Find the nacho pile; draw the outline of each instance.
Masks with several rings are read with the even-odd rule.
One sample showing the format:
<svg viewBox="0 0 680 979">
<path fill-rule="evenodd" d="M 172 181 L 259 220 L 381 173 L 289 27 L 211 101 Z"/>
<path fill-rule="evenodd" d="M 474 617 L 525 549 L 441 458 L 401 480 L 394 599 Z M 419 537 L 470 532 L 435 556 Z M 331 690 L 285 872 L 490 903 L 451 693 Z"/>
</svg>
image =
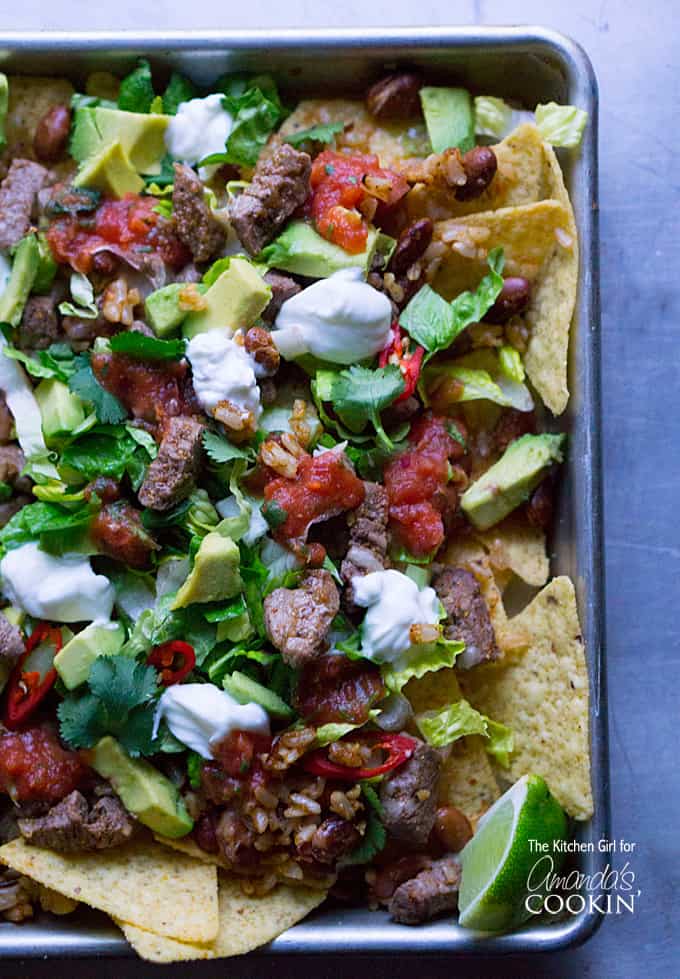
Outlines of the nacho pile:
<svg viewBox="0 0 680 979">
<path fill-rule="evenodd" d="M 460 853 L 504 790 L 525 775 L 541 775 L 564 812 L 577 821 L 591 817 L 588 669 L 573 584 L 550 576 L 552 514 L 569 437 L 557 431 L 568 401 L 568 352 L 578 281 L 578 233 L 555 146 L 575 151 L 586 119 L 571 106 L 533 114 L 402 70 L 377 79 L 362 99 L 316 97 L 293 104 L 269 75 L 223 76 L 205 89 L 176 72 L 161 85 L 144 59 L 123 79 L 99 71 L 78 92 L 67 79 L 0 75 L 0 821 L 0 916 L 18 925 L 34 913 L 69 914 L 81 904 L 107 914 L 140 957 L 160 964 L 242 955 L 276 938 L 331 898 L 385 912 L 398 924 L 415 925 L 457 909 Z"/>
</svg>

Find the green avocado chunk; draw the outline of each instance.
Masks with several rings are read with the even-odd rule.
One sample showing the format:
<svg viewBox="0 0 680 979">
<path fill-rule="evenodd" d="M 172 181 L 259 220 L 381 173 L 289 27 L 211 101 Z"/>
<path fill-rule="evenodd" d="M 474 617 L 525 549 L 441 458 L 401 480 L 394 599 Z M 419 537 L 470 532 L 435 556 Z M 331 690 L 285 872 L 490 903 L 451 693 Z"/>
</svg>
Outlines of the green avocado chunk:
<svg viewBox="0 0 680 979">
<path fill-rule="evenodd" d="M 545 434 L 525 435 L 510 444 L 501 458 L 475 482 L 468 488 L 461 498 L 461 507 L 473 525 L 481 530 L 485 530 L 503 519 L 526 499 L 541 480 L 546 468 L 553 463 L 562 461 L 561 449 L 565 439 L 563 434 Z"/>
<path fill-rule="evenodd" d="M 218 601 L 232 597 L 242 590 L 243 585 L 239 571 L 240 555 L 238 547 L 234 541 L 218 532 L 214 531 L 207 534 L 203 539 L 196 555 L 193 567 L 189 575 L 178 591 L 171 608 L 176 609 L 195 603 Z"/>
<path fill-rule="evenodd" d="M 112 143 L 119 142 L 136 173 L 155 174 L 160 172 L 161 161 L 166 151 L 164 136 L 170 117 L 162 114 L 129 112 L 113 108 L 97 107 L 84 107 L 76 111 L 70 145 L 70 154 L 81 164 Z"/>
<path fill-rule="evenodd" d="M 449 148 L 457 147 L 463 154 L 475 146 L 475 125 L 473 105 L 469 92 L 464 88 L 426 87 L 420 89 L 420 98 L 432 148 L 435 153 L 440 153 Z"/>
<path fill-rule="evenodd" d="M 87 158 L 78 171 L 73 181 L 73 187 L 85 187 L 99 190 L 116 198 L 122 198 L 128 193 L 139 193 L 143 188 L 144 182 L 132 165 L 120 142 L 114 142 L 103 147 L 93 156 Z"/>
<path fill-rule="evenodd" d="M 93 622 L 67 642 L 54 659 L 54 666 L 63 683 L 68 690 L 73 690 L 87 680 L 93 662 L 100 656 L 110 656 L 116 654 L 122 646 L 125 638 L 124 629 L 120 623 L 97 624 Z"/>
<path fill-rule="evenodd" d="M 152 292 L 145 300 L 145 309 L 146 319 L 158 338 L 165 338 L 175 333 L 186 318 L 188 311 L 180 308 L 179 296 L 185 285 L 184 283 L 171 283 Z"/>
<path fill-rule="evenodd" d="M 241 704 L 255 703 L 263 708 L 273 717 L 288 720 L 295 716 L 293 710 L 276 694 L 264 686 L 238 671 L 234 671 L 231 675 L 224 676 L 223 687 L 226 692 Z"/>
<path fill-rule="evenodd" d="M 0 322 L 6 322 L 13 326 L 19 325 L 26 302 L 34 283 L 40 264 L 40 254 L 38 241 L 35 235 L 29 234 L 22 239 L 16 247 L 9 279 L 5 288 L 0 297 Z"/>
<path fill-rule="evenodd" d="M 193 821 L 187 813 L 184 803 L 172 782 L 145 760 L 131 758 L 114 738 L 106 735 L 87 754 L 88 762 L 101 776 L 109 781 L 127 810 L 141 822 L 155 832 L 174 839 L 186 835 L 193 829 Z"/>
<path fill-rule="evenodd" d="M 291 221 L 279 236 L 260 253 L 257 260 L 277 269 L 314 278 L 325 278 L 342 269 L 360 267 L 367 272 L 380 237 L 376 229 L 369 228 L 366 248 L 364 252 L 357 254 L 352 254 L 318 234 L 309 223 L 302 221 Z M 382 236 L 383 241 L 388 237 Z"/>
<path fill-rule="evenodd" d="M 251 327 L 271 299 L 271 290 L 255 267 L 247 259 L 235 257 L 231 259 L 228 266 L 204 294 L 207 309 L 189 314 L 184 320 L 182 333 L 187 338 L 191 338 L 198 334 L 214 329 L 222 329 L 227 328 L 233 330 Z"/>
<path fill-rule="evenodd" d="M 34 395 L 40 409 L 42 420 L 42 429 L 46 441 L 70 434 L 85 421 L 85 411 L 81 399 L 70 391 L 66 384 L 56 379 L 43 379 L 34 390 Z"/>
</svg>

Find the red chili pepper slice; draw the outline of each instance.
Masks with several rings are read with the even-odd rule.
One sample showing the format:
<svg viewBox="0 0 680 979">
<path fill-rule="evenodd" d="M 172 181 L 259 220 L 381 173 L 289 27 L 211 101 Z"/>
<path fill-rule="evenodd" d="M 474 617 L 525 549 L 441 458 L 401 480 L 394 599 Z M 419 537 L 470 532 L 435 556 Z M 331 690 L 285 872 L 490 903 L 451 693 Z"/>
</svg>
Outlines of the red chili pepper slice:
<svg viewBox="0 0 680 979">
<path fill-rule="evenodd" d="M 383 762 L 373 768 L 353 767 L 341 765 L 330 761 L 327 756 L 327 747 L 311 752 L 303 760 L 303 767 L 311 774 L 333 779 L 352 781 L 372 778 L 386 773 L 405 763 L 414 753 L 417 743 L 413 738 L 404 735 L 379 732 L 368 732 L 358 735 L 350 736 L 348 740 L 361 741 L 376 749 L 385 751 L 388 755 Z"/>
<path fill-rule="evenodd" d="M 54 658 L 62 647 L 62 637 L 60 629 L 44 621 L 37 625 L 26 643 L 24 652 L 14 667 L 8 683 L 3 718 L 5 726 L 12 731 L 24 724 L 37 708 L 54 684 L 57 676 L 56 670 L 53 665 Z"/>
<path fill-rule="evenodd" d="M 154 648 L 147 658 L 147 662 L 159 670 L 160 683 L 165 686 L 169 686 L 181 682 L 193 669 L 196 663 L 195 649 L 188 643 L 178 640 L 172 640 Z"/>
<path fill-rule="evenodd" d="M 412 350 L 404 342 L 405 338 L 408 339 L 396 321 L 392 324 L 392 339 L 387 347 L 381 353 L 379 359 L 379 366 L 384 367 L 389 363 L 395 363 L 395 357 L 405 383 L 405 391 L 396 398 L 394 403 L 401 402 L 412 396 L 416 389 L 421 370 L 424 353 L 424 348 L 418 345 Z"/>
</svg>

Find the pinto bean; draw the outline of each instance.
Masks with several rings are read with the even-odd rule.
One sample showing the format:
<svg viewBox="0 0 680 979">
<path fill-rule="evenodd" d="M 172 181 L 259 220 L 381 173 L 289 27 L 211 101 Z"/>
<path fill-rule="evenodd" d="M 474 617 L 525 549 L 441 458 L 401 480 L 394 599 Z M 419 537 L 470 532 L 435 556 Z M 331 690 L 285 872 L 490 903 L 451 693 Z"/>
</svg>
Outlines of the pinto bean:
<svg viewBox="0 0 680 979">
<path fill-rule="evenodd" d="M 36 157 L 42 162 L 55 162 L 61 157 L 66 147 L 70 131 L 71 117 L 71 109 L 64 105 L 54 105 L 40 118 L 34 134 L 33 147 Z"/>
<path fill-rule="evenodd" d="M 408 270 L 417 260 L 421 258 L 431 242 L 433 231 L 433 222 L 428 218 L 421 218 L 408 225 L 400 234 L 393 254 L 389 263 L 388 270 L 396 276 L 405 275 Z"/>
<path fill-rule="evenodd" d="M 489 323 L 496 324 L 504 324 L 513 316 L 522 314 L 527 308 L 531 297 L 531 286 L 529 281 L 522 277 L 508 277 L 504 281 L 501 291 L 495 302 L 485 315 L 484 320 Z"/>
<path fill-rule="evenodd" d="M 434 830 L 434 836 L 447 852 L 458 853 L 472 837 L 473 831 L 468 819 L 462 811 L 452 805 L 444 805 L 437 808 Z"/>
<path fill-rule="evenodd" d="M 497 160 L 494 152 L 490 147 L 478 146 L 470 150 L 462 156 L 461 162 L 467 178 L 465 184 L 457 188 L 455 194 L 457 201 L 468 201 L 479 197 L 492 181 L 497 169 Z"/>
<path fill-rule="evenodd" d="M 399 119 L 418 114 L 420 110 L 419 93 L 423 80 L 418 72 L 401 72 L 391 74 L 380 79 L 369 88 L 366 98 L 367 109 L 374 117 L 385 120 L 390 119 Z"/>
<path fill-rule="evenodd" d="M 540 530 L 547 530 L 550 526 L 552 522 L 553 508 L 553 479 L 547 476 L 534 491 L 529 500 L 526 506 L 526 514 L 530 524 Z"/>
<path fill-rule="evenodd" d="M 361 839 L 358 829 L 351 822 L 335 816 L 327 819 L 317 828 L 311 841 L 311 853 L 315 860 L 323 864 L 333 864 L 339 858 L 352 850 L 357 846 Z"/>
</svg>

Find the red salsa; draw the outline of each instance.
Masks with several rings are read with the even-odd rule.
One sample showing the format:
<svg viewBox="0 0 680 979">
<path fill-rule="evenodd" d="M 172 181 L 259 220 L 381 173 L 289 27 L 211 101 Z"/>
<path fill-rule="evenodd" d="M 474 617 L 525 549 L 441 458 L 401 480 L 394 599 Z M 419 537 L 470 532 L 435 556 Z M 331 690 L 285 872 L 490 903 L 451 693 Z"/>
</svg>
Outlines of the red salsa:
<svg viewBox="0 0 680 979">
<path fill-rule="evenodd" d="M 93 213 L 71 214 L 59 218 L 51 224 L 47 236 L 55 260 L 62 264 L 69 264 L 75 269 L 86 274 L 91 270 L 94 254 L 109 247 L 118 254 L 128 255 L 133 263 L 147 253 L 156 251 L 165 262 L 178 269 L 192 258 L 185 247 L 174 234 L 168 221 L 154 211 L 157 201 L 152 197 L 144 197 L 131 193 L 119 200 L 104 200 Z"/>
<path fill-rule="evenodd" d="M 388 464 L 384 472 L 384 481 L 388 494 L 390 523 L 406 549 L 415 556 L 421 557 L 436 551 L 444 541 L 445 532 L 442 514 L 448 503 L 447 488 L 449 477 L 449 463 L 462 457 L 464 453 L 464 432 L 461 423 L 426 414 L 413 425 L 409 438 L 411 448 Z M 458 430 L 460 441 L 450 434 L 450 430 Z"/>
<path fill-rule="evenodd" d="M 61 800 L 78 786 L 88 771 L 76 753 L 63 749 L 52 732 L 42 727 L 34 727 L 20 732 L 11 732 L 0 736 L 0 791 L 7 793 L 15 803 L 37 801 L 55 803 Z"/>
<path fill-rule="evenodd" d="M 102 386 L 121 401 L 134 417 L 153 423 L 158 423 L 168 417 L 195 412 L 193 391 L 188 372 L 188 365 L 184 362 L 157 362 L 139 361 L 122 354 L 92 353 L 91 364 L 96 377 Z"/>
<path fill-rule="evenodd" d="M 366 199 L 372 197 L 389 205 L 393 204 L 408 192 L 408 184 L 402 176 L 394 172 L 380 167 L 378 157 L 373 155 L 349 155 L 326 149 L 315 158 L 312 168 L 311 179 L 312 194 L 309 209 L 317 230 L 323 237 L 353 254 L 362 253 L 366 248 L 368 225 L 360 210 Z"/>
</svg>

